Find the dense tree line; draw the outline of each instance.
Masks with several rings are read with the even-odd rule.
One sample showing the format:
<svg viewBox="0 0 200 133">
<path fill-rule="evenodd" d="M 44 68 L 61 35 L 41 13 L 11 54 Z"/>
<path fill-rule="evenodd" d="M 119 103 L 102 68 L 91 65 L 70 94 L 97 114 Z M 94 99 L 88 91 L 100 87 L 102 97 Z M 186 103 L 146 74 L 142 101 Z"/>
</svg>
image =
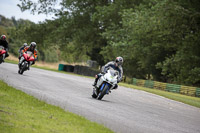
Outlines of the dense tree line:
<svg viewBox="0 0 200 133">
<path fill-rule="evenodd" d="M 96 60 L 101 66 L 108 61 L 113 60 L 116 56 L 120 56 L 124 57 L 124 70 L 126 76 L 147 79 L 152 79 L 160 81 L 189 85 L 200 86 L 200 6 L 199 8 L 200 2 L 197 0 L 58 0 L 40 0 L 36 3 L 30 0 L 21 0 L 21 3 L 18 5 L 22 11 L 29 10 L 33 13 L 53 13 L 58 17 L 54 20 L 47 20 L 38 24 L 31 24 L 21 25 L 12 30 L 13 46 L 17 43 L 36 41 L 38 46 L 40 60 L 49 61 L 54 62 L 52 61 L 64 60 L 68 62 L 78 62 L 85 61 L 88 59 Z M 55 2 L 60 2 L 60 9 L 54 8 Z"/>
</svg>

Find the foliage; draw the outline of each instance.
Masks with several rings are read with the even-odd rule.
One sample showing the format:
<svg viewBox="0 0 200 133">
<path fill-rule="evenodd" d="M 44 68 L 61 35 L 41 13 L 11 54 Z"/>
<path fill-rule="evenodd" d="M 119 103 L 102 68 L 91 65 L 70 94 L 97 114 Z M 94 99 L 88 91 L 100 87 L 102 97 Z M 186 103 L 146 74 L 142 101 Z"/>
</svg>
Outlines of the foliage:
<svg viewBox="0 0 200 133">
<path fill-rule="evenodd" d="M 133 0 L 129 1 L 123 0 L 105 0 L 101 1 L 97 0 L 92 1 L 88 0 L 82 1 L 84 0 L 38 0 L 37 2 L 30 0 L 20 0 L 21 4 L 18 5 L 22 11 L 29 10 L 33 13 L 53 13 L 58 17 L 54 20 L 47 20 L 44 22 L 38 24 L 30 23 L 25 26 L 23 24 L 19 24 L 11 31 L 10 35 L 14 43 L 13 47 L 19 46 L 19 43 L 36 41 L 38 45 L 38 49 L 40 56 L 40 60 L 53 61 L 63 60 L 69 62 L 82 62 L 88 59 L 96 60 L 100 65 L 104 65 L 108 61 L 113 60 L 117 56 L 122 56 L 124 59 L 124 72 L 126 76 L 147 79 L 152 79 L 165 82 L 186 84 L 187 85 L 200 86 L 199 69 L 200 71 L 200 58 L 199 51 L 200 43 L 199 38 L 200 34 L 199 30 L 200 26 L 200 14 L 199 1 L 179 0 Z M 55 5 L 59 3 L 61 8 L 55 8 Z M 55 53 L 51 51 L 55 49 Z"/>
</svg>

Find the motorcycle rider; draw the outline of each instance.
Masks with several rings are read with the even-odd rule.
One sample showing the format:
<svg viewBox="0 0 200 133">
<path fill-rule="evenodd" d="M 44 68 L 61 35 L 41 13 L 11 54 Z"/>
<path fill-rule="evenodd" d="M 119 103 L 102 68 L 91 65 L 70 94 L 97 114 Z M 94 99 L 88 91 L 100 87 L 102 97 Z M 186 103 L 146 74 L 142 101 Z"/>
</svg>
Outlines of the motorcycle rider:
<svg viewBox="0 0 200 133">
<path fill-rule="evenodd" d="M 122 81 L 123 75 L 123 70 L 122 66 L 123 62 L 123 58 L 119 56 L 120 57 L 116 57 L 115 61 L 111 61 L 107 63 L 103 68 L 102 66 L 102 72 L 104 73 L 108 72 L 107 71 L 110 67 L 119 72 L 119 76 L 117 82 L 120 83 L 118 82 Z M 96 86 L 98 79 L 104 74 L 100 73 L 96 75 L 95 76 L 95 80 L 93 86 Z M 117 89 L 118 87 L 117 83 L 116 86 L 112 89 Z"/>
<path fill-rule="evenodd" d="M 8 44 L 8 43 L 6 39 L 6 35 L 2 35 L 0 39 L 0 46 L 3 46 L 5 49 L 6 53 L 4 58 L 3 59 L 3 63 L 4 61 L 5 58 L 9 56 L 8 51 L 8 47 L 9 49 Z"/>
<path fill-rule="evenodd" d="M 35 60 L 36 61 L 38 57 L 37 56 L 36 43 L 35 42 L 31 42 L 31 43 L 29 47 L 27 46 L 23 51 L 22 49 L 23 53 L 29 51 L 31 51 L 33 53 L 34 61 L 31 61 L 30 64 L 31 65 L 35 64 Z M 22 59 L 22 61 L 20 60 L 19 64 L 19 68 L 20 66 L 23 61 Z M 29 67 L 28 70 L 30 69 Z"/>
<path fill-rule="evenodd" d="M 22 57 L 23 53 L 23 50 L 29 45 L 26 43 L 24 43 L 23 46 L 22 45 L 18 51 L 19 53 L 19 61 L 21 57 Z"/>
</svg>

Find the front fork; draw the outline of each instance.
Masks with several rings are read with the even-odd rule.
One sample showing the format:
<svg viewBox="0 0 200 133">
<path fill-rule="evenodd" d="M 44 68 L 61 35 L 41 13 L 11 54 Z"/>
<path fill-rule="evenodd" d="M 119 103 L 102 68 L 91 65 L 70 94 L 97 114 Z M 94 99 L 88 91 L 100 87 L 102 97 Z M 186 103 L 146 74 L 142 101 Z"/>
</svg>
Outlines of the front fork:
<svg viewBox="0 0 200 133">
<path fill-rule="evenodd" d="M 18 66 L 20 70 L 22 63 L 24 59 L 24 57 L 22 56 L 19 61 L 19 62 Z"/>
<path fill-rule="evenodd" d="M 3 61 L 5 58 L 5 52 L 3 55 Z"/>
<path fill-rule="evenodd" d="M 101 92 L 102 92 L 105 86 L 108 86 L 109 88 L 106 92 L 106 94 L 110 94 L 109 93 L 112 87 L 112 85 L 108 84 L 110 83 L 104 82 L 98 87 L 96 87 L 94 88 L 96 92 L 96 96 L 97 95 Z"/>
</svg>

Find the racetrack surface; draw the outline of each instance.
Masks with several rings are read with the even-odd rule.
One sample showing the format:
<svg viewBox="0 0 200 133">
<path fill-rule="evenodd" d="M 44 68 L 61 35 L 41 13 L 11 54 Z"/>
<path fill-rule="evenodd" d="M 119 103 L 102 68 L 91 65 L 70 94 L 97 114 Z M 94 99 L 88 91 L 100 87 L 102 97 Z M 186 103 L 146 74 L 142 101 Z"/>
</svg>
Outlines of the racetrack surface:
<svg viewBox="0 0 200 133">
<path fill-rule="evenodd" d="M 45 101 L 50 104 L 56 105 L 66 110 L 77 114 L 83 116 L 88 119 L 99 123 L 104 125 L 109 128 L 115 132 L 124 133 L 200 133 L 200 109 L 195 107 L 178 102 L 156 95 L 142 91 L 123 87 L 119 86 L 117 90 L 113 90 L 111 94 L 104 96 L 103 100 L 96 100 L 91 97 L 92 91 L 92 84 L 94 80 L 88 78 L 72 75 L 43 70 L 31 67 L 30 71 L 26 71 L 22 76 L 17 73 L 19 67 L 15 64 L 4 63 L 0 65 L 0 80 L 2 80 L 8 84 L 27 93 L 36 97 L 41 100 Z"/>
</svg>

